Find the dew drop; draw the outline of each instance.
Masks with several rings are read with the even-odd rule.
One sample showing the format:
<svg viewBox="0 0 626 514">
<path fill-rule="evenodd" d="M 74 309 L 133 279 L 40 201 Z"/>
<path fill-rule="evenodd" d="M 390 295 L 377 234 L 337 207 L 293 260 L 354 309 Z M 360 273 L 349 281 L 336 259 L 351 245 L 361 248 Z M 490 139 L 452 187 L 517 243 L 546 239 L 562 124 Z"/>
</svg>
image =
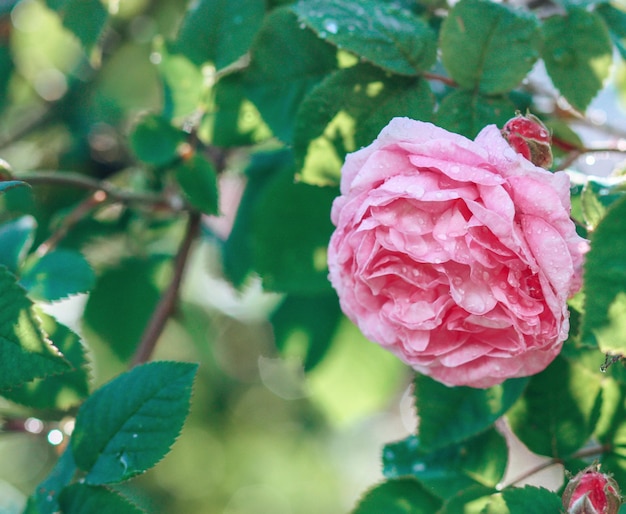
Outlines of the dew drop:
<svg viewBox="0 0 626 514">
<path fill-rule="evenodd" d="M 132 433 L 132 438 L 135 439 L 138 437 L 138 434 L 134 433 L 133 435 Z"/>
<path fill-rule="evenodd" d="M 327 19 L 329 20 L 325 20 L 323 24 L 324 28 L 328 33 L 333 34 L 337 34 L 338 30 L 338 25 L 336 21 L 331 19 Z"/>
<path fill-rule="evenodd" d="M 425 470 L 425 465 L 422 463 L 418 463 L 420 462 L 416 463 L 412 466 L 413 473 L 414 472 L 421 472 Z"/>
</svg>

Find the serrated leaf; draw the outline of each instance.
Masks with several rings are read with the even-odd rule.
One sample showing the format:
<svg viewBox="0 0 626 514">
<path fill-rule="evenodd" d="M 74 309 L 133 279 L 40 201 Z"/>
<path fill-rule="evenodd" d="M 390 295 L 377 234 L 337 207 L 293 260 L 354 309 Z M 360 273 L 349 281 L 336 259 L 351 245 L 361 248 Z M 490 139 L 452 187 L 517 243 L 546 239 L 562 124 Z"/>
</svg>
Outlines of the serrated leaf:
<svg viewBox="0 0 626 514">
<path fill-rule="evenodd" d="M 155 259 L 127 259 L 120 263 L 117 267 L 105 270 L 98 279 L 85 307 L 84 320 L 87 330 L 86 336 L 88 341 L 93 337 L 105 343 L 123 360 L 130 358 L 136 347 L 147 323 L 160 297 L 160 291 L 155 283 L 155 275 L 162 261 Z"/>
<path fill-rule="evenodd" d="M 491 97 L 481 95 L 475 92 L 460 89 L 452 92 L 445 96 L 441 102 L 436 117 L 436 123 L 443 128 L 473 139 L 486 125 L 493 124 L 502 127 L 515 113 L 516 107 L 508 98 L 499 96 Z"/>
<path fill-rule="evenodd" d="M 55 345 L 62 353 L 73 369 L 64 373 L 31 381 L 11 389 L 3 393 L 4 396 L 14 402 L 38 409 L 48 409 L 65 410 L 80 403 L 89 393 L 89 376 L 86 368 L 87 362 L 85 351 L 79 336 L 67 327 L 57 322 L 53 317 L 43 314 L 39 314 L 43 328 Z"/>
<path fill-rule="evenodd" d="M 27 290 L 32 298 L 48 301 L 56 301 L 80 293 L 85 293 L 93 288 L 95 281 L 95 275 L 91 266 L 81 254 L 71 250 L 59 249 L 46 254 L 40 258 L 35 258 L 22 273 L 20 284 Z"/>
<path fill-rule="evenodd" d="M 602 3 L 595 7 L 595 11 L 603 18 L 609 29 L 611 39 L 621 55 L 622 59 L 626 59 L 626 12 L 615 7 L 608 3 Z"/>
<path fill-rule="evenodd" d="M 39 320 L 33 311 L 33 303 L 27 298 L 25 290 L 17 284 L 15 276 L 0 265 L 0 356 L 0 390 L 10 388 L 24 383 L 33 379 L 64 372 L 69 370 L 70 366 L 60 353 L 47 338 L 40 325 Z"/>
<path fill-rule="evenodd" d="M 458 444 L 432 451 L 422 448 L 420 439 L 413 435 L 402 441 L 386 445 L 383 451 L 383 473 L 388 479 L 409 475 L 415 476 L 422 483 L 441 498 L 448 499 L 460 492 L 478 484 L 487 487 L 494 488 L 505 474 L 508 458 L 508 450 L 505 438 L 492 428 L 482 434 Z"/>
<path fill-rule="evenodd" d="M 184 161 L 174 169 L 175 177 L 185 196 L 191 205 L 205 214 L 218 214 L 218 200 L 217 177 L 216 171 L 213 165 L 205 158 L 198 154 L 194 154 L 191 158 Z"/>
<path fill-rule="evenodd" d="M 411 75 L 430 69 L 435 62 L 437 45 L 435 33 L 425 22 L 408 11 L 394 6 L 371 0 L 303 0 L 294 5 L 293 9 L 301 21 L 311 28 L 322 38 L 384 69 L 398 74 Z"/>
<path fill-rule="evenodd" d="M 188 412 L 192 384 L 197 368 L 195 364 L 176 362 L 154 362 L 139 366 L 119 376 L 92 394 L 81 407 L 77 415 L 71 442 L 75 460 L 79 468 L 86 472 L 86 483 L 95 485 L 121 482 L 147 470 L 156 464 L 167 453 L 179 434 Z"/>
<path fill-rule="evenodd" d="M 582 213 L 586 223 L 592 229 L 596 227 L 605 215 L 609 206 L 624 196 L 624 188 L 622 184 L 612 184 L 609 180 L 604 180 L 600 177 L 589 177 L 584 186 L 581 193 L 580 198 Z"/>
<path fill-rule="evenodd" d="M 460 86 L 486 94 L 500 94 L 511 90 L 521 82 L 539 57 L 539 27 L 536 17 L 524 11 L 486 0 L 461 0 L 452 9 L 442 24 L 440 40 L 442 62 L 450 75 Z"/>
<path fill-rule="evenodd" d="M 352 513 L 353 514 L 432 514 L 440 508 L 442 502 L 428 491 L 416 480 L 409 478 L 402 478 L 390 480 L 378 485 L 366 493 Z"/>
<path fill-rule="evenodd" d="M 523 443 L 532 451 L 539 454 L 559 458 L 566 458 L 582 447 L 594 430 L 600 414 L 601 398 L 601 377 L 589 371 L 579 364 L 557 357 L 553 363 L 542 372 L 532 377 L 523 395 L 506 415 L 512 430 Z"/>
<path fill-rule="evenodd" d="M 553 492 L 543 488 L 528 486 L 522 488 L 512 488 L 506 489 L 501 493 L 511 514 L 527 514 L 531 512 L 534 514 L 555 514 L 561 512 L 562 506 L 562 502 L 560 496 Z"/>
<path fill-rule="evenodd" d="M 24 188 L 22 187 L 30 188 L 30 185 L 28 183 L 17 180 L 6 180 L 4 181 L 0 181 L 0 193 L 3 193 L 9 190 L 17 188 Z"/>
<path fill-rule="evenodd" d="M 626 266 L 622 257 L 626 254 L 626 240 L 623 236 L 626 230 L 626 197 L 612 205 L 592 234 L 590 251 L 586 255 L 583 280 L 585 284 L 585 313 L 582 320 L 581 333 L 582 341 L 592 345 L 598 344 L 602 353 L 626 354 L 626 282 Z"/>
<path fill-rule="evenodd" d="M 0 264 L 6 266 L 9 271 L 15 273 L 31 246 L 34 239 L 36 227 L 36 220 L 31 216 L 22 216 L 22 217 L 0 225 Z"/>
<path fill-rule="evenodd" d="M 76 466 L 70 445 L 68 445 L 45 480 L 36 487 L 35 491 L 28 500 L 28 506 L 24 514 L 57 514 L 59 511 L 59 494 L 63 489 L 73 478 L 76 472 Z"/>
<path fill-rule="evenodd" d="M 108 20 L 108 12 L 100 0 L 47 0 L 47 6 L 58 12 L 64 26 L 70 30 L 79 40 L 86 50 L 90 50 L 98 40 Z"/>
<path fill-rule="evenodd" d="M 137 157 L 144 162 L 156 166 L 164 166 L 171 163 L 178 157 L 177 152 L 178 147 L 185 139 L 185 133 L 172 126 L 169 121 L 162 117 L 154 114 L 149 114 L 140 119 L 133 129 L 129 137 L 130 146 Z"/>
<path fill-rule="evenodd" d="M 474 485 L 465 489 L 446 501 L 443 507 L 437 514 L 506 514 L 506 507 L 502 499 L 500 494 L 497 494 L 495 489 L 486 487 L 479 485 Z M 499 510 L 491 510 L 496 506 Z"/>
<path fill-rule="evenodd" d="M 97 512 L 99 514 L 139 514 L 144 513 L 144 511 L 116 492 L 101 486 L 92 486 L 84 484 L 74 484 L 65 488 L 61 493 L 59 502 L 62 514 L 92 514 Z"/>
<path fill-rule="evenodd" d="M 265 11 L 265 2 L 261 0 L 241 0 L 234 2 L 227 0 L 201 0 L 191 3 L 185 15 L 175 43 L 175 49 L 183 53 L 193 62 L 199 65 L 211 60 L 218 70 L 230 64 L 246 53 L 256 32 L 260 27 Z"/>
<path fill-rule="evenodd" d="M 507 380 L 503 384 L 486 389 L 478 389 L 467 387 L 448 387 L 424 375 L 416 375 L 415 382 L 416 409 L 420 418 L 420 438 L 422 446 L 430 451 L 442 448 L 469 438 L 486 430 L 513 405 L 523 391 L 529 379 L 524 378 Z"/>
<path fill-rule="evenodd" d="M 553 16 L 544 21 L 542 27 L 544 38 L 541 54 L 546 66 L 547 71 L 554 84 L 571 105 L 580 111 L 585 111 L 591 101 L 603 86 L 604 81 L 608 78 L 612 61 L 612 46 L 607 27 L 599 14 L 576 7 L 570 7 L 565 16 Z"/>
<path fill-rule="evenodd" d="M 330 75 L 314 88 L 301 104 L 297 114 L 294 138 L 294 148 L 301 180 L 308 183 L 319 184 L 338 183 L 340 169 L 346 154 L 372 142 L 393 117 L 406 116 L 413 119 L 428 120 L 433 117 L 434 99 L 427 80 L 390 75 L 368 64 L 359 64 L 350 68 L 338 70 Z"/>
<path fill-rule="evenodd" d="M 336 67 L 335 49 L 321 40 L 311 31 L 301 29 L 295 15 L 286 7 L 276 9 L 267 15 L 251 49 L 251 63 L 244 75 L 244 85 L 248 96 L 255 105 L 274 134 L 285 142 L 291 142 L 293 138 L 293 129 L 295 116 L 300 103 L 311 88 Z"/>
</svg>

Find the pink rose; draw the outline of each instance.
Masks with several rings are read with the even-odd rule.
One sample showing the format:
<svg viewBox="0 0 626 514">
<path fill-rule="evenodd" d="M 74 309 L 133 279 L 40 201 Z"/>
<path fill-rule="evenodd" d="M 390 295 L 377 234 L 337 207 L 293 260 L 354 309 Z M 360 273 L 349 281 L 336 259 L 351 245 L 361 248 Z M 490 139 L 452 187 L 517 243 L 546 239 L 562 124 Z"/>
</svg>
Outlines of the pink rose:
<svg viewBox="0 0 626 514">
<path fill-rule="evenodd" d="M 330 241 L 328 258 L 330 280 L 338 293 L 343 311 L 369 339 L 388 349 L 418 371 L 448 385 L 463 385 L 486 388 L 510 378 L 539 373 L 555 358 L 568 334 L 569 322 L 566 299 L 580 288 L 582 260 L 588 244 L 577 235 L 570 217 L 569 179 L 565 173 L 552 173 L 537 167 L 513 150 L 495 126 L 487 126 L 474 141 L 427 123 L 397 117 L 383 130 L 375 142 L 347 157 L 342 173 L 341 194 L 333 204 L 331 219 L 337 227 Z"/>
</svg>

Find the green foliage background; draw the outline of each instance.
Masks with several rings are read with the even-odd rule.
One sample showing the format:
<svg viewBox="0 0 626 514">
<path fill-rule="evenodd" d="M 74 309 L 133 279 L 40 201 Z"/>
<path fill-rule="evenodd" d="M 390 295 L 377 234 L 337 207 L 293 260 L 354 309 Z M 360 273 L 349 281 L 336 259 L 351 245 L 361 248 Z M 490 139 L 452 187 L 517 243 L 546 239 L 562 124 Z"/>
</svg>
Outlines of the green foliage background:
<svg viewBox="0 0 626 514">
<path fill-rule="evenodd" d="M 33 514 L 94 512 L 215 513 L 354 513 L 560 512 L 558 492 L 502 481 L 509 461 L 503 423 L 531 450 L 574 473 L 596 458 L 626 489 L 626 374 L 619 358 L 626 353 L 626 203 L 621 165 L 615 165 L 610 177 L 590 177 L 572 172 L 573 217 L 581 234 L 591 239 L 583 291 L 570 302 L 572 329 L 561 356 L 542 373 L 486 390 L 447 387 L 412 373 L 390 355 L 365 340 L 343 316 L 327 278 L 326 247 L 333 228 L 329 216 L 345 154 L 370 143 L 393 116 L 410 116 L 473 138 L 487 123 L 501 126 L 518 111 L 532 110 L 554 131 L 555 170 L 580 166 L 580 156 L 597 156 L 585 133 L 591 127 L 610 143 L 603 151 L 619 157 L 626 137 L 611 123 L 592 123 L 585 113 L 613 70 L 620 89 L 626 46 L 626 9 L 611 1 L 549 1 L 517 5 L 481 0 L 319 0 L 164 0 L 0 0 L 0 505 L 0 512 Z M 398 405 L 409 385 L 421 428 Z M 607 352 L 614 365 L 601 371 Z"/>
</svg>

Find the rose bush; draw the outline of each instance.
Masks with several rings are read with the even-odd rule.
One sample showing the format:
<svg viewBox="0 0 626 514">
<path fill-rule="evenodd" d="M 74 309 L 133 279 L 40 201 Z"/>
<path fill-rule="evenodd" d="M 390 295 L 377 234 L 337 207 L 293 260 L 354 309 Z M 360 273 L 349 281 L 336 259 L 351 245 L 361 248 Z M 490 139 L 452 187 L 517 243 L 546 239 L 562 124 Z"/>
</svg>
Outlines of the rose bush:
<svg viewBox="0 0 626 514">
<path fill-rule="evenodd" d="M 570 217 L 569 179 L 564 172 L 552 173 L 537 167 L 513 150 L 495 126 L 487 126 L 473 141 L 433 125 L 405 118 L 394 118 L 371 145 L 348 156 L 342 170 L 341 195 L 334 201 L 331 216 L 336 228 L 329 243 L 329 277 L 338 294 L 343 311 L 368 338 L 390 350 L 416 370 L 448 385 L 465 385 L 484 389 L 510 378 L 530 375 L 541 371 L 555 358 L 568 334 L 569 320 L 566 299 L 579 289 L 586 241 L 577 235 Z"/>
</svg>

